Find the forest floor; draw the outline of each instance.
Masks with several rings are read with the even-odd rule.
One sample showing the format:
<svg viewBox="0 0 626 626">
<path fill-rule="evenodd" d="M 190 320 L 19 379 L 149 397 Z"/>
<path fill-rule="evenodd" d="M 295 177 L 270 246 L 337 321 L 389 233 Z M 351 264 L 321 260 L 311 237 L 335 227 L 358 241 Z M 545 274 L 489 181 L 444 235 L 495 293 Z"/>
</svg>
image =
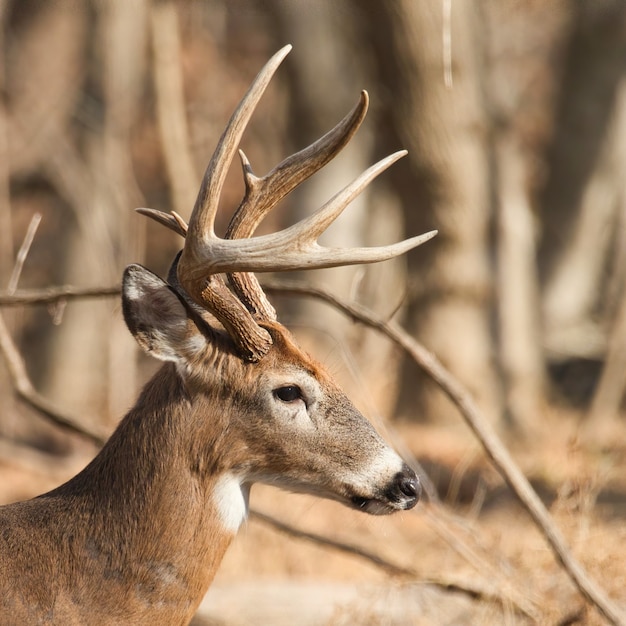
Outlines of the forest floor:
<svg viewBox="0 0 626 626">
<path fill-rule="evenodd" d="M 321 545 L 311 540 L 293 538 L 254 518 L 245 524 L 228 552 L 212 588 L 193 624 L 231 626 L 340 626 L 355 624 L 382 626 L 492 624 L 604 624 L 600 615 L 586 604 L 555 559 L 546 542 L 463 426 L 399 425 L 397 430 L 436 486 L 440 502 L 420 504 L 415 510 L 387 517 L 367 516 L 332 503 L 257 485 L 252 492 L 251 507 L 306 531 L 359 547 L 413 574 L 391 574 L 370 560 Z M 548 507 L 576 557 L 619 606 L 626 610 L 626 422 L 611 423 L 588 434 L 573 414 L 551 411 L 532 434 L 506 444 Z M 0 446 L 0 503 L 31 497 L 64 481 L 89 460 L 83 451 L 66 458 L 52 457 L 29 449 L 17 450 L 4 443 Z"/>
</svg>

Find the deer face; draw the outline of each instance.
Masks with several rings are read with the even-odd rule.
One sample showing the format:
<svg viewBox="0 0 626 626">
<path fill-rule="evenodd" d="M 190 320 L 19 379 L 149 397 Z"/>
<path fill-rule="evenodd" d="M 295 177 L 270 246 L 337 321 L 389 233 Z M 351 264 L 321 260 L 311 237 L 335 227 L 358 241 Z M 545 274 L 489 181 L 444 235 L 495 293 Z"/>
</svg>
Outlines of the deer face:
<svg viewBox="0 0 626 626">
<path fill-rule="evenodd" d="M 382 439 L 321 366 L 298 348 L 285 327 L 275 324 L 267 328 L 273 340 L 272 348 L 261 363 L 251 368 L 259 370 L 247 388 L 253 390 L 251 403 L 246 402 L 237 414 L 243 416 L 239 424 L 241 438 L 247 442 L 248 458 L 242 468 L 248 480 L 276 485 L 287 489 L 332 499 L 373 514 L 382 514 L 414 507 L 418 499 L 419 484 L 414 473 Z"/>
<path fill-rule="evenodd" d="M 129 327 L 141 345 L 158 358 L 176 363 L 180 375 L 189 389 L 198 432 L 200 454 L 212 455 L 220 473 L 229 480 L 229 486 L 263 482 L 291 490 L 333 499 L 372 514 L 384 514 L 411 508 L 417 503 L 420 489 L 416 475 L 382 439 L 320 365 L 299 349 L 286 329 L 276 322 L 264 324 L 272 340 L 272 347 L 259 362 L 245 362 L 228 343 L 228 337 L 218 337 L 192 317 L 177 295 L 160 279 L 140 266 L 131 266 L 124 276 L 124 312 Z"/>
</svg>

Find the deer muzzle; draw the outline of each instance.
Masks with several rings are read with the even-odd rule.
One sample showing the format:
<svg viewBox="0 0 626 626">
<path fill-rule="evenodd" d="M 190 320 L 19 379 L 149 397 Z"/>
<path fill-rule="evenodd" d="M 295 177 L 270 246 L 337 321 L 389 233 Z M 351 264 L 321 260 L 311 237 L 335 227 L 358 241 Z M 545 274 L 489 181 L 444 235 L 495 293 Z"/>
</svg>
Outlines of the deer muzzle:
<svg viewBox="0 0 626 626">
<path fill-rule="evenodd" d="M 381 494 L 371 498 L 355 496 L 351 499 L 353 506 L 369 514 L 376 515 L 385 515 L 401 510 L 408 510 L 414 508 L 418 502 L 421 494 L 421 485 L 419 479 L 415 473 L 408 465 L 404 464 L 401 471 L 395 474 L 390 482 L 384 489 Z"/>
</svg>

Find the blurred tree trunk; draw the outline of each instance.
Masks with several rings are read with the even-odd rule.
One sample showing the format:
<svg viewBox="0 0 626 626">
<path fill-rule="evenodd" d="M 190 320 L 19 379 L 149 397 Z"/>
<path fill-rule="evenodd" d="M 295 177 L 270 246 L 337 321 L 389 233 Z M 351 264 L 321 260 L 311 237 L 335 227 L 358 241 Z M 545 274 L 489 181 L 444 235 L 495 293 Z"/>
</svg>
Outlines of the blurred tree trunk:
<svg viewBox="0 0 626 626">
<path fill-rule="evenodd" d="M 603 330 L 594 321 L 599 311 L 601 293 L 617 206 L 615 174 L 611 166 L 611 137 L 608 131 L 618 86 L 626 70 L 626 4 L 613 0 L 574 3 L 575 20 L 568 51 L 556 119 L 557 125 L 549 161 L 549 175 L 540 199 L 544 226 L 542 253 L 544 269 L 544 339 L 551 358 L 561 360 L 574 357 L 597 358 L 602 355 L 605 340 Z"/>
<path fill-rule="evenodd" d="M 499 358 L 503 379 L 505 410 L 510 421 L 518 427 L 528 427 L 532 420 L 536 418 L 544 400 L 544 368 L 541 342 L 540 303 L 536 262 L 536 231 L 527 181 L 527 162 L 517 141 L 511 136 L 497 137 L 495 149 L 497 168 L 497 227 L 496 232 L 498 335 Z"/>
<path fill-rule="evenodd" d="M 60 146 L 59 138 L 63 136 L 74 108 L 83 63 L 77 62 L 83 51 L 85 28 L 85 12 L 79 8 L 68 13 L 61 5 L 26 2 L 3 3 L 7 21 L 5 26 L 7 34 L 3 49 L 6 56 L 5 75 L 5 89 L 7 106 L 5 110 L 10 158 L 5 161 L 13 179 L 19 181 L 30 178 L 37 180 L 42 171 L 57 159 Z M 22 210 L 13 214 L 13 219 L 22 226 L 22 235 L 33 212 L 42 208 L 27 200 L 23 203 L 13 202 L 13 210 L 21 203 Z M 38 336 L 38 354 L 41 358 L 46 350 L 42 334 Z M 59 238 L 65 237 L 67 227 L 59 229 Z M 51 196 L 50 190 L 44 189 L 41 195 Z M 22 435 L 30 426 L 20 425 Z M 61 264 L 55 262 L 53 271 Z"/>
<path fill-rule="evenodd" d="M 614 418 L 618 413 L 623 400 L 626 387 L 626 178 L 624 174 L 626 170 L 626 78 L 622 78 L 618 92 L 615 109 L 606 142 L 606 155 L 600 162 L 604 164 L 603 173 L 607 190 L 605 201 L 612 199 L 615 207 L 614 238 L 612 242 L 613 258 L 611 280 L 607 286 L 607 305 L 609 309 L 606 321 L 607 340 L 603 369 L 592 401 L 586 428 L 595 429 L 604 421 Z"/>
<path fill-rule="evenodd" d="M 106 6 L 102 23 L 103 76 L 106 107 L 102 140 L 102 161 L 100 187 L 105 191 L 103 209 L 114 239 L 115 274 L 107 284 L 115 284 L 120 281 L 121 272 L 129 262 L 142 262 L 145 245 L 145 220 L 140 219 L 133 209 L 145 204 L 134 176 L 131 155 L 131 131 L 141 112 L 141 103 L 144 95 L 147 64 L 148 0 L 135 0 L 131 3 L 112 3 Z M 108 390 L 107 407 L 108 415 L 115 421 L 132 405 L 137 389 L 137 347 L 120 315 L 111 318 L 108 336 Z"/>
<path fill-rule="evenodd" d="M 485 49 L 487 108 L 489 114 L 495 223 L 494 228 L 497 288 L 496 293 L 497 347 L 503 382 L 506 415 L 518 429 L 528 428 L 535 422 L 545 401 L 546 375 L 542 342 L 541 307 L 537 253 L 540 226 L 533 204 L 541 174 L 542 156 L 549 142 L 555 86 L 559 81 L 563 43 L 570 28 L 568 5 L 561 0 L 542 5 L 531 0 L 513 3 L 485 0 L 479 4 L 482 16 L 480 30 Z"/>
<path fill-rule="evenodd" d="M 181 215 L 187 215 L 194 205 L 201 178 L 196 170 L 190 147 L 186 113 L 180 27 L 178 9 L 176 2 L 161 1 L 151 3 L 150 18 L 151 47 L 153 62 L 153 72 L 156 96 L 156 105 L 160 137 L 163 148 L 171 193 L 171 208 Z"/>
<path fill-rule="evenodd" d="M 452 46 L 452 86 L 445 85 L 441 38 L 443 26 L 442 3 L 438 0 L 420 2 L 404 1 L 370 4 L 368 35 L 375 44 L 380 62 L 379 77 L 393 101 L 388 102 L 394 133 L 386 135 L 409 149 L 410 173 L 394 170 L 412 184 L 397 184 L 406 210 L 406 233 L 414 234 L 437 227 L 439 237 L 408 257 L 411 295 L 407 316 L 409 330 L 431 349 L 472 392 L 484 410 L 495 420 L 500 416 L 500 390 L 494 366 L 494 345 L 491 331 L 490 304 L 493 287 L 489 259 L 490 195 L 486 125 L 479 60 L 481 52 L 476 29 L 477 18 L 474 3 L 453 3 L 450 27 Z M 408 366 L 405 371 L 398 411 L 405 416 L 441 420 L 454 411 L 450 403 L 424 376 L 416 385 L 416 375 Z"/>
<path fill-rule="evenodd" d="M 357 100 L 360 90 L 358 77 L 361 72 L 359 61 L 351 54 L 353 30 L 335 19 L 336 4 L 322 3 L 315 6 L 281 0 L 273 0 L 272 6 L 278 21 L 278 39 L 285 42 L 290 35 L 298 40 L 298 46 L 290 54 L 289 61 L 283 68 L 289 79 L 290 103 L 288 133 L 288 150 L 293 153 L 311 143 L 333 127 L 349 110 Z M 288 200 L 292 208 L 288 213 L 294 218 L 300 219 L 312 213 L 369 165 L 370 144 L 368 133 L 361 130 L 337 158 L 319 172 L 305 185 L 297 189 Z M 364 200 L 362 195 L 337 220 L 322 237 L 327 245 L 353 246 L 362 244 L 365 214 Z M 349 293 L 358 269 L 347 267 L 327 271 L 307 272 L 307 277 L 342 293 Z M 321 306 L 306 304 L 308 321 L 317 320 L 316 325 L 343 328 L 346 324 L 336 312 Z M 321 39 L 326 43 L 323 47 L 318 46 Z"/>
<path fill-rule="evenodd" d="M 117 283 L 128 258 L 138 259 L 137 222 L 132 212 L 140 197 L 132 178 L 129 141 L 130 126 L 139 111 L 138 98 L 142 95 L 145 57 L 146 24 L 145 3 L 113 4 L 100 6 L 91 26 L 95 34 L 92 52 L 98 60 L 104 76 L 101 101 L 103 117 L 89 120 L 102 132 L 94 133 L 88 128 L 81 149 L 67 141 L 52 162 L 49 174 L 53 183 L 72 207 L 78 228 L 72 231 L 67 246 L 65 281 L 77 285 L 108 285 Z M 63 365 L 51 368 L 45 391 L 60 404 L 85 415 L 86 421 L 94 421 L 113 414 L 117 420 L 120 411 L 129 405 L 134 392 L 133 344 L 128 339 L 121 320 L 110 315 L 115 303 L 104 301 L 78 303 L 68 308 L 64 321 L 53 339 L 53 352 Z M 68 65 L 84 62 L 79 57 L 66 60 Z"/>
</svg>

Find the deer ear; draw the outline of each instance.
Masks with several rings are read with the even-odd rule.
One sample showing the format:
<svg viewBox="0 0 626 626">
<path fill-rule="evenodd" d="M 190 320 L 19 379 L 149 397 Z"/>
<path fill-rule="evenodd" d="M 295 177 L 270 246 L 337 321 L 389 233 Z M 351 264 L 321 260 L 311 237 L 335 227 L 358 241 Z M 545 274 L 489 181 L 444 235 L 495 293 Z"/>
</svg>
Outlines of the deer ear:
<svg viewBox="0 0 626 626">
<path fill-rule="evenodd" d="M 141 347 L 148 353 L 160 360 L 177 362 L 188 358 L 190 346 L 199 344 L 189 340 L 196 335 L 202 336 L 189 317 L 187 310 L 173 290 L 160 278 L 142 266 L 134 264 L 127 267 L 124 273 L 122 287 L 122 309 L 127 326 Z"/>
</svg>

